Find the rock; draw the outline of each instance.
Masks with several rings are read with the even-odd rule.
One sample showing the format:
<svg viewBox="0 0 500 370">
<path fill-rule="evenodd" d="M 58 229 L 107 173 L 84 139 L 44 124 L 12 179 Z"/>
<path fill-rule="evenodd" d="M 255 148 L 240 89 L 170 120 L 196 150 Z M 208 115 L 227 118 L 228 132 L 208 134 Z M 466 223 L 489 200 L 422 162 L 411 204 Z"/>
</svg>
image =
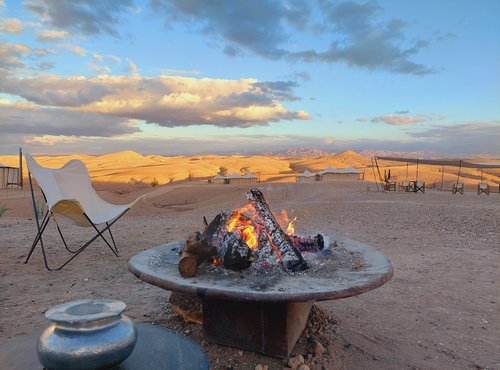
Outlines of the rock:
<svg viewBox="0 0 500 370">
<path fill-rule="evenodd" d="M 289 358 L 288 362 L 288 366 L 292 368 L 292 370 L 296 370 L 298 369 L 300 365 L 304 364 L 305 361 L 302 355 L 297 355 L 297 356 Z"/>
<path fill-rule="evenodd" d="M 296 369 L 299 370 L 310 370 L 310 367 L 306 364 L 302 364 Z"/>
<path fill-rule="evenodd" d="M 263 366 L 261 364 L 257 364 L 259 365 L 255 366 L 255 370 L 263 370 Z"/>
<path fill-rule="evenodd" d="M 320 341 L 316 340 L 314 344 L 314 349 L 313 347 L 314 355 L 316 356 L 320 356 L 325 352 L 325 348 L 324 347 Z"/>
</svg>

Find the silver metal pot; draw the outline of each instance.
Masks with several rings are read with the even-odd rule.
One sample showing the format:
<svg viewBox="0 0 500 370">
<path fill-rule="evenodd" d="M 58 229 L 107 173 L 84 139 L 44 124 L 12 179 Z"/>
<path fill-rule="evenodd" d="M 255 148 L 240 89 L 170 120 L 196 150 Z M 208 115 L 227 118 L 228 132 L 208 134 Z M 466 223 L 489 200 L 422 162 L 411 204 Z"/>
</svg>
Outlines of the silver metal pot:
<svg viewBox="0 0 500 370">
<path fill-rule="evenodd" d="M 41 364 L 48 369 L 97 369 L 115 365 L 126 359 L 132 351 L 137 341 L 137 332 L 132 322 L 128 317 L 121 315 L 126 306 L 123 302 L 115 300 L 80 300 L 61 304 L 50 309 L 45 313 L 46 318 L 53 322 L 42 334 L 38 341 L 37 350 Z"/>
</svg>

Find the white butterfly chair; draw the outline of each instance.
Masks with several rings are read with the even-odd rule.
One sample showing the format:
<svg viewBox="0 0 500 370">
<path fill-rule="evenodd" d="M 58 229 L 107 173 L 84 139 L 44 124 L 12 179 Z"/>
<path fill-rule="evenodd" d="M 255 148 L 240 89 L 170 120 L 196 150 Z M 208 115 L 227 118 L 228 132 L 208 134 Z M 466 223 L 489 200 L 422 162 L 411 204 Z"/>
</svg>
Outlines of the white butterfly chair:
<svg viewBox="0 0 500 370">
<path fill-rule="evenodd" d="M 100 236 L 114 254 L 118 257 L 118 250 L 110 229 L 112 225 L 143 197 L 140 197 L 130 204 L 124 205 L 113 205 L 100 198 L 93 187 L 87 169 L 81 160 L 71 160 L 59 169 L 44 168 L 35 161 L 30 154 L 26 153 L 25 157 L 27 165 L 32 198 L 36 222 L 38 231 L 25 262 L 29 260 L 37 244 L 40 243 L 45 265 L 49 271 L 62 269 L 88 246 Z M 65 247 L 73 255 L 59 267 L 55 268 L 49 267 L 42 237 L 50 219 L 54 220 Z M 97 234 L 84 244 L 73 250 L 69 248 L 55 217 L 56 214 L 60 214 L 68 218 L 76 225 L 84 227 L 93 227 Z M 40 223 L 33 187 L 32 176 L 35 178 L 41 190 L 46 202 L 46 211 Z M 102 235 L 105 231 L 109 232 L 112 244 Z"/>
</svg>

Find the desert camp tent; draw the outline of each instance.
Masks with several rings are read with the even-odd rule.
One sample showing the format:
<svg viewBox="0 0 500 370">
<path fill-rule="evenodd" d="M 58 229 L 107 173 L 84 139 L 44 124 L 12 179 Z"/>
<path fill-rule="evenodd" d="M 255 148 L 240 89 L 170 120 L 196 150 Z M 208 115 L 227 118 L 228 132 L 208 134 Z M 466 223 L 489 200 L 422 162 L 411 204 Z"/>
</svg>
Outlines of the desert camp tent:
<svg viewBox="0 0 500 370">
<path fill-rule="evenodd" d="M 227 176 L 222 176 L 219 174 L 215 175 L 209 182 L 211 183 L 218 184 L 240 184 L 257 183 L 257 176 L 253 175 L 253 174 L 249 172 L 244 175 L 242 175 L 235 173 L 232 174 Z"/>
<path fill-rule="evenodd" d="M 217 174 L 209 181 L 210 183 L 219 184 L 224 184 L 225 182 L 225 178 L 219 174 Z"/>
<path fill-rule="evenodd" d="M 316 174 L 309 172 L 311 171 L 305 170 L 304 172 L 296 176 L 296 182 L 312 182 L 316 181 Z"/>
<path fill-rule="evenodd" d="M 359 180 L 361 172 L 358 170 L 352 167 L 343 168 L 339 169 L 337 168 L 329 167 L 324 170 L 318 172 L 316 176 L 317 181 L 338 181 L 355 180 Z"/>
</svg>

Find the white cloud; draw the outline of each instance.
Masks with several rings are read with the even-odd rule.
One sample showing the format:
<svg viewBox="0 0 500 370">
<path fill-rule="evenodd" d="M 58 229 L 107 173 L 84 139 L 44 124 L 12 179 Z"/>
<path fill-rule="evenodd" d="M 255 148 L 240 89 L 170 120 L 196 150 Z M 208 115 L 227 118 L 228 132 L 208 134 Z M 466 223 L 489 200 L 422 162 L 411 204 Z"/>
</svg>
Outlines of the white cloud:
<svg viewBox="0 0 500 370">
<path fill-rule="evenodd" d="M 381 122 L 392 125 L 410 125 L 418 123 L 425 122 L 431 120 L 431 117 L 423 115 L 418 115 L 412 116 L 404 114 L 390 114 L 388 115 L 384 115 L 375 117 L 371 119 L 371 122 L 377 123 Z"/>
<path fill-rule="evenodd" d="M 76 76 L 63 78 L 53 75 L 47 75 L 34 78 L 6 78 L 0 81 L 0 92 L 16 95 L 40 105 L 56 107 L 66 107 L 76 111 L 101 114 L 130 119 L 137 119 L 167 127 L 195 125 L 200 124 L 224 127 L 246 127 L 284 120 L 310 119 L 309 114 L 303 111 L 290 111 L 280 103 L 285 100 L 295 100 L 291 92 L 292 84 L 284 82 L 260 82 L 254 79 L 227 80 L 206 78 L 200 79 L 176 76 L 163 76 L 155 78 L 148 78 L 136 76 L 101 76 L 89 78 Z"/>
<path fill-rule="evenodd" d="M 126 70 L 131 76 L 139 76 L 139 70 L 137 66 L 133 63 L 134 62 L 128 61 L 127 65 Z"/>
<path fill-rule="evenodd" d="M 61 40 L 69 37 L 69 35 L 66 31 L 45 29 L 43 30 L 37 30 L 36 33 L 37 40 L 43 42 L 50 42 L 59 41 Z"/>
<path fill-rule="evenodd" d="M 18 34 L 22 33 L 23 29 L 22 23 L 19 19 L 15 18 L 9 18 L 11 19 L 6 19 L 2 21 L 0 21 L 0 33 L 7 33 Z"/>
<path fill-rule="evenodd" d="M 87 52 L 87 50 L 77 45 L 73 45 L 69 44 L 70 45 L 62 45 L 63 48 L 69 51 L 75 55 L 80 56 L 86 56 Z"/>
</svg>

